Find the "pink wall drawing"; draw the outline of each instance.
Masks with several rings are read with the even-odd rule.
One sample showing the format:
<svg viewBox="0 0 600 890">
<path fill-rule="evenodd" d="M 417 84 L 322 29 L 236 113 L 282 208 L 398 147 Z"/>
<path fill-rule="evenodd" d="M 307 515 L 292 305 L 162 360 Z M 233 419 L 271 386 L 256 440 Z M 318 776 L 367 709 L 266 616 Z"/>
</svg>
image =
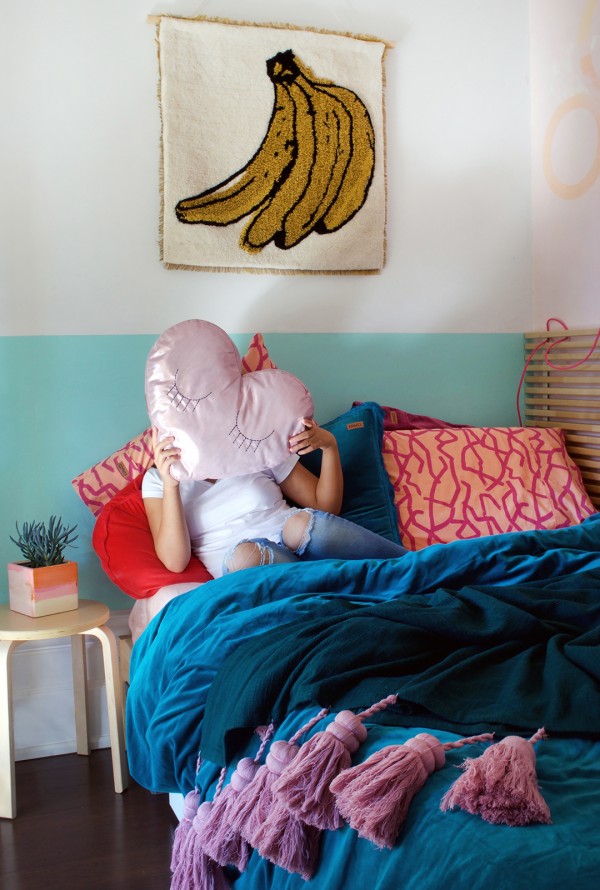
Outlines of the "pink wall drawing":
<svg viewBox="0 0 600 890">
<path fill-rule="evenodd" d="M 598 283 L 600 279 L 600 252 L 596 248 L 600 235 L 600 2 L 596 0 L 531 0 L 532 187 L 533 205 L 533 318 L 538 327 L 549 316 L 567 313 L 570 326 L 577 327 L 598 319 Z"/>
</svg>

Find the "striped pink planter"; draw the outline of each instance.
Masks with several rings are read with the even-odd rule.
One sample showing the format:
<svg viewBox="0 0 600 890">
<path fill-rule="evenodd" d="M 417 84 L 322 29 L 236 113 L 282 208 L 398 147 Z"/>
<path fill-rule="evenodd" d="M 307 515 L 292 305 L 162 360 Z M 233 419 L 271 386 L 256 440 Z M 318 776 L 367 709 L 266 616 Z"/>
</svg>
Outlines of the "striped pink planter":
<svg viewBox="0 0 600 890">
<path fill-rule="evenodd" d="M 78 607 L 78 564 L 74 562 L 67 562 L 57 565 L 33 568 L 27 563 L 8 563 L 8 578 L 10 609 L 33 618 L 74 610 Z"/>
</svg>

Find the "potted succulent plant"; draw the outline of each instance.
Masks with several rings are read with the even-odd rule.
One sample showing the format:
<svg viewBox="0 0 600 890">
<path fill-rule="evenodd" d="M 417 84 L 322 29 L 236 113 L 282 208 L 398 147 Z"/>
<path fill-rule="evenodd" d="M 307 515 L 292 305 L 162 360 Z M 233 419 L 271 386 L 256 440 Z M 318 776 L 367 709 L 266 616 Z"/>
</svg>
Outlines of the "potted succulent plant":
<svg viewBox="0 0 600 890">
<path fill-rule="evenodd" d="M 60 517 L 51 516 L 47 526 L 44 522 L 24 522 L 21 528 L 16 523 L 17 537 L 9 537 L 20 549 L 25 558 L 23 562 L 8 563 L 8 572 L 10 609 L 32 617 L 40 617 L 78 608 L 78 563 L 65 560 L 64 550 L 76 540 L 75 527 L 67 528 Z"/>
</svg>

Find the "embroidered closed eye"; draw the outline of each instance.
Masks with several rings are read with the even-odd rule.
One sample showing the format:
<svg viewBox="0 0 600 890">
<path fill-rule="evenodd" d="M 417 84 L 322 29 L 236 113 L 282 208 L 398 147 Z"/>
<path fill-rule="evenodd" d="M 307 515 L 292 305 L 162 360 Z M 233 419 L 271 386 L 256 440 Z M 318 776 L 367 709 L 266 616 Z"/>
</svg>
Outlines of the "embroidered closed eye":
<svg viewBox="0 0 600 890">
<path fill-rule="evenodd" d="M 239 411 L 237 412 L 235 425 L 229 433 L 229 437 L 232 438 L 232 444 L 236 445 L 240 449 L 245 448 L 246 451 L 251 451 L 256 452 L 261 443 L 267 440 L 274 433 L 274 429 L 267 435 L 261 438 L 253 438 L 245 435 L 240 429 L 238 425 Z"/>
<path fill-rule="evenodd" d="M 187 396 L 182 393 L 177 384 L 177 376 L 180 369 L 177 369 L 174 376 L 174 380 L 173 384 L 167 393 L 167 396 L 173 404 L 176 409 L 184 411 L 190 408 L 192 412 L 195 411 L 199 403 L 211 395 L 212 391 L 199 398 L 192 398 Z"/>
</svg>

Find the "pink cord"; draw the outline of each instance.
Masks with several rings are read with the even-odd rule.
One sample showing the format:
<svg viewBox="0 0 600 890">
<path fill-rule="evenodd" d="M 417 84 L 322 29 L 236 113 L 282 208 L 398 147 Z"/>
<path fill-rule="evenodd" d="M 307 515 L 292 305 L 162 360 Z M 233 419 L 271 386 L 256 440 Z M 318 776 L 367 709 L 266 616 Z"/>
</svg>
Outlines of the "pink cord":
<svg viewBox="0 0 600 890">
<path fill-rule="evenodd" d="M 448 750 L 462 747 L 468 745 L 474 744 L 479 742 L 492 741 L 494 737 L 494 733 L 486 733 L 462 739 L 452 742 L 444 743 L 442 746 L 444 750 Z M 544 728 L 540 728 L 529 740 L 532 745 L 539 741 L 548 737 L 548 736 Z"/>
<path fill-rule="evenodd" d="M 547 739 L 548 735 L 544 728 L 540 728 L 529 740 L 530 744 L 535 744 L 537 741 Z"/>
<path fill-rule="evenodd" d="M 213 800 L 216 800 L 220 794 L 224 784 L 227 771 L 227 767 L 223 767 L 220 773 L 219 779 L 217 784 L 215 790 L 213 797 Z"/>
<path fill-rule="evenodd" d="M 491 741 L 494 737 L 494 733 L 485 733 L 483 734 L 474 736 L 467 738 L 457 740 L 457 741 L 445 743 L 441 747 L 445 750 L 449 750 L 463 747 L 464 746 L 486 741 Z"/>
<path fill-rule="evenodd" d="M 291 745 L 295 744 L 304 733 L 309 731 L 313 726 L 329 713 L 329 708 L 323 708 L 319 713 L 298 730 L 294 736 L 289 740 L 289 744 Z"/>
<path fill-rule="evenodd" d="M 274 724 L 270 723 L 266 729 L 260 746 L 255 756 L 254 760 L 257 764 L 259 762 L 266 747 L 273 733 L 274 729 Z"/>
<path fill-rule="evenodd" d="M 534 348 L 526 361 L 522 372 L 517 390 L 516 404 L 519 422 L 519 426 L 523 426 L 520 405 L 520 396 L 526 373 L 530 363 L 537 351 L 546 344 L 549 344 L 546 349 L 544 355 L 545 364 L 549 367 L 555 370 L 572 370 L 583 364 L 589 359 L 596 348 L 600 340 L 600 327 L 595 337 L 594 341 L 587 354 L 580 360 L 570 365 L 557 365 L 550 361 L 549 355 L 552 349 L 559 344 L 567 341 L 571 338 L 567 336 L 552 341 L 549 337 L 542 341 Z M 568 327 L 560 318 L 552 317 L 546 321 L 546 330 L 550 332 L 550 323 L 555 322 L 561 325 L 564 330 L 568 331 Z"/>
<path fill-rule="evenodd" d="M 384 709 L 390 705 L 395 704 L 398 700 L 397 695 L 392 694 L 372 706 L 366 710 L 356 715 L 357 718 L 362 721 L 367 718 Z M 293 737 L 289 740 L 289 744 L 293 744 L 297 743 L 301 736 L 308 731 L 325 716 L 329 713 L 329 708 L 323 708 L 319 713 L 297 731 Z"/>
<path fill-rule="evenodd" d="M 254 759 L 255 762 L 258 763 L 274 731 L 274 725 L 272 722 L 266 729 L 265 733 Z M 213 801 L 217 799 L 221 792 L 224 784 L 227 772 L 227 768 L 223 767 L 220 773 L 219 779 L 213 796 Z"/>
<path fill-rule="evenodd" d="M 397 703 L 398 699 L 398 695 L 392 694 L 383 699 L 366 710 L 358 714 L 357 717 L 362 721 L 371 716 L 388 707 L 389 705 Z"/>
</svg>

